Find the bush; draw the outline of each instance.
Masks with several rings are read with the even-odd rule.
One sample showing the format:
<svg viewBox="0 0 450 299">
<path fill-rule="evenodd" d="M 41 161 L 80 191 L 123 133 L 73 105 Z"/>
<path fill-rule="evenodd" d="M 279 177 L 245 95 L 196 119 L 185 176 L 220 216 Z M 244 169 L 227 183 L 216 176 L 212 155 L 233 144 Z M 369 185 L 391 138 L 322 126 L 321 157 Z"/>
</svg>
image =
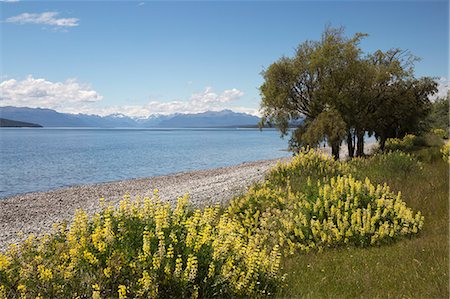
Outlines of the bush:
<svg viewBox="0 0 450 299">
<path fill-rule="evenodd" d="M 389 138 L 386 140 L 385 149 L 388 151 L 394 151 L 398 150 L 405 151 L 410 151 L 413 149 L 416 136 L 411 134 L 406 134 L 402 139 L 396 138 Z"/>
<path fill-rule="evenodd" d="M 450 163 L 450 141 L 448 141 L 442 146 L 441 151 L 443 159 L 449 163 Z"/>
<path fill-rule="evenodd" d="M 266 182 L 271 186 L 276 187 L 281 187 L 286 188 L 288 185 L 296 191 L 300 191 L 304 189 L 308 181 L 314 181 L 318 180 L 325 181 L 331 177 L 342 175 L 348 170 L 347 164 L 344 162 L 333 160 L 324 153 L 318 152 L 312 149 L 302 149 L 297 153 L 289 163 L 278 163 L 269 173 L 266 178 Z"/>
<path fill-rule="evenodd" d="M 420 136 L 416 136 L 411 134 L 405 135 L 402 139 L 396 138 L 390 138 L 386 140 L 385 151 L 395 151 L 412 152 L 424 147 L 440 147 L 442 143 L 442 137 L 434 133 L 430 132 Z"/>
<path fill-rule="evenodd" d="M 373 186 L 369 180 L 359 181 L 350 175 L 338 176 L 330 175 L 327 181 L 315 180 L 308 179 L 301 192 L 294 192 L 289 180 L 286 187 L 272 188 L 270 181 L 250 189 L 248 193 L 231 201 L 230 206 L 227 211 L 229 215 L 234 217 L 248 232 L 253 231 L 259 238 L 258 243 L 272 246 L 279 245 L 285 254 L 292 254 L 298 251 L 321 250 L 326 247 L 335 246 L 346 244 L 357 246 L 366 246 L 385 243 L 406 235 L 415 234 L 422 228 L 423 218 L 420 213 L 414 214 L 401 199 L 400 194 L 396 195 L 392 193 L 386 185 Z M 310 168 L 312 164 L 320 165 L 315 171 L 329 173 L 350 171 L 336 166 L 336 162 L 328 157 L 328 163 L 323 155 L 312 152 L 306 152 L 295 158 L 292 165 L 278 166 L 268 177 L 286 177 L 305 173 L 316 174 Z M 403 153 L 395 153 L 408 161 L 413 161 L 411 157 Z"/>
<path fill-rule="evenodd" d="M 282 281 L 279 275 L 280 254 L 277 246 L 268 251 L 264 245 L 254 241 L 255 236 L 243 234 L 242 226 L 225 214 L 220 215 L 219 207 L 192 211 L 187 208 L 187 197 L 181 198 L 173 210 L 170 205 L 161 203 L 156 195 L 154 199 L 137 200 L 132 203 L 128 198 L 121 202 L 119 208 L 106 207 L 90 221 L 84 212 L 78 212 L 71 227 L 59 226 L 55 232 L 40 239 L 30 238 L 17 247 L 13 247 L 4 255 L 0 255 L 0 281 L 5 297 L 43 297 L 47 298 L 90 297 L 132 297 L 140 298 L 253 296 L 270 292 Z"/>
<path fill-rule="evenodd" d="M 378 153 L 368 158 L 354 158 L 348 162 L 350 172 L 358 178 L 362 180 L 370 174 L 371 178 L 376 178 L 378 182 L 382 182 L 387 175 L 391 177 L 397 177 L 401 179 L 405 179 L 411 171 L 419 171 L 422 167 L 421 163 L 413 155 L 396 150 L 398 151 L 394 151 L 383 153 Z"/>
<path fill-rule="evenodd" d="M 448 131 L 440 128 L 435 128 L 431 130 L 431 132 L 440 138 L 444 139 L 448 139 L 449 136 Z"/>
</svg>

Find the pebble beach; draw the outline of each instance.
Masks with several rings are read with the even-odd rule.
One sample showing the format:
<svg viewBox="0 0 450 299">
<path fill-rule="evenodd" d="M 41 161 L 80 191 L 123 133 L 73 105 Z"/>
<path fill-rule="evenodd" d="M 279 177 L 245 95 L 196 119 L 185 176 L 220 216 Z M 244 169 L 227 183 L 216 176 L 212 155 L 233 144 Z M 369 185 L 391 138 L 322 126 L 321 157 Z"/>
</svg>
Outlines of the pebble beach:
<svg viewBox="0 0 450 299">
<path fill-rule="evenodd" d="M 158 189 L 161 200 L 172 203 L 176 202 L 177 198 L 188 193 L 192 204 L 198 207 L 225 203 L 233 197 L 246 191 L 250 185 L 264 178 L 265 173 L 279 161 L 288 161 L 288 158 L 243 163 L 235 166 L 178 173 L 169 175 L 119 181 L 97 184 L 74 186 L 46 192 L 35 192 L 22 194 L 6 198 L 0 200 L 0 250 L 5 250 L 9 244 L 20 242 L 19 233 L 23 233 L 24 236 L 31 234 L 38 236 L 50 230 L 53 224 L 66 220 L 70 223 L 74 216 L 77 209 L 82 209 L 91 215 L 100 210 L 99 199 L 104 197 L 107 202 L 116 205 L 127 194 L 132 198 L 152 196 L 154 189 Z"/>
<path fill-rule="evenodd" d="M 38 236 L 50 231 L 54 223 L 65 221 L 71 222 L 77 209 L 83 209 L 89 216 L 100 210 L 100 198 L 104 198 L 109 203 L 117 205 L 126 194 L 132 199 L 138 197 L 151 197 L 155 189 L 158 189 L 161 200 L 174 204 L 178 197 L 189 194 L 191 204 L 196 207 L 209 206 L 219 204 L 224 205 L 234 196 L 244 193 L 250 185 L 263 179 L 265 174 L 279 161 L 286 162 L 292 158 L 282 158 L 278 159 L 265 160 L 243 163 L 235 166 L 183 172 L 167 175 L 94 184 L 74 186 L 45 192 L 35 192 L 22 194 L 0 199 L 0 250 L 5 250 L 9 244 L 20 242 L 19 232 L 25 236 L 32 234 Z M 366 143 L 365 150 L 369 154 L 376 146 L 376 142 Z M 348 155 L 346 147 L 341 146 L 341 159 L 346 159 Z M 318 149 L 329 156 L 332 150 L 328 147 Z"/>
</svg>

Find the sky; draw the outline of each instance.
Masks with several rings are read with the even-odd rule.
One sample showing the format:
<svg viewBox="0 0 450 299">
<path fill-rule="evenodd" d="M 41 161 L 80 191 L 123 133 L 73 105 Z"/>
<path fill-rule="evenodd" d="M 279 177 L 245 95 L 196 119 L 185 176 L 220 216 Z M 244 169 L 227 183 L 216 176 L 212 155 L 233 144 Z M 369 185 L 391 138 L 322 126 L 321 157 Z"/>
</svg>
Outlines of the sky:
<svg viewBox="0 0 450 299">
<path fill-rule="evenodd" d="M 209 1 L 113 1 L 42 1 L 4 0 L 0 3 L 1 49 L 0 106 L 19 106 L 49 108 L 62 112 L 106 115 L 116 113 L 137 117 L 145 117 L 151 114 L 190 113 L 226 109 L 258 115 L 260 96 L 258 88 L 263 82 L 261 72 L 282 56 L 292 56 L 297 46 L 306 40 L 318 40 L 326 25 L 345 27 L 347 36 L 361 31 L 370 35 L 360 45 L 365 52 L 395 48 L 407 49 L 422 59 L 416 65 L 416 77 L 431 76 L 440 82 L 440 95 L 444 95 L 448 89 L 449 67 L 449 1 Z"/>
</svg>

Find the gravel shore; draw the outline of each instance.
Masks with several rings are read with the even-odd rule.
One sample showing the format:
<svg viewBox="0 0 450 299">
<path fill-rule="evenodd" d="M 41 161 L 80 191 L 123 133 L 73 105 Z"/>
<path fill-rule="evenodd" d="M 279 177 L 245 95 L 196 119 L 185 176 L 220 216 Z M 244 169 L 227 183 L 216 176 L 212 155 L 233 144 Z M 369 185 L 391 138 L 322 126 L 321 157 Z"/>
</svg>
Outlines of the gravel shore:
<svg viewBox="0 0 450 299">
<path fill-rule="evenodd" d="M 47 192 L 37 192 L 22 194 L 0 200 L 0 251 L 5 249 L 8 245 L 19 241 L 18 233 L 22 231 L 25 236 L 29 234 L 41 235 L 50 230 L 53 224 L 64 220 L 71 221 L 77 209 L 82 209 L 91 215 L 99 210 L 99 199 L 103 198 L 115 205 L 126 195 L 130 195 L 130 198 L 151 196 L 154 189 L 158 189 L 161 199 L 173 204 L 179 196 L 189 193 L 192 204 L 199 207 L 218 203 L 223 204 L 236 195 L 243 193 L 253 183 L 263 179 L 266 172 L 280 160 L 287 161 L 291 158 L 278 159 L 249 162 L 234 166 L 178 173 L 169 175 L 96 184 L 75 186 Z M 377 143 L 368 143 L 364 149 L 368 153 L 374 149 Z M 348 155 L 346 147 L 341 146 L 341 159 L 345 159 Z M 329 147 L 319 149 L 327 154 L 331 152 Z"/>
<path fill-rule="evenodd" d="M 99 199 L 103 197 L 114 204 L 118 203 L 124 195 L 130 195 L 132 199 L 137 196 L 143 197 L 152 195 L 154 189 L 158 188 L 161 199 L 174 203 L 179 196 L 189 193 L 191 197 L 191 203 L 197 206 L 204 206 L 218 203 L 223 204 L 233 196 L 242 193 L 253 183 L 262 179 L 267 171 L 281 159 L 275 159 L 244 163 L 235 166 L 212 169 L 178 173 L 169 175 L 96 184 L 76 186 L 45 192 L 36 192 L 23 194 L 3 199 L 0 199 L 0 250 L 4 250 L 8 245 L 19 241 L 18 233 L 41 235 L 52 227 L 52 224 L 65 220 L 71 221 L 77 209 L 84 209 L 90 216 L 99 210 Z M 281 160 L 287 160 L 290 158 L 282 158 Z"/>
</svg>

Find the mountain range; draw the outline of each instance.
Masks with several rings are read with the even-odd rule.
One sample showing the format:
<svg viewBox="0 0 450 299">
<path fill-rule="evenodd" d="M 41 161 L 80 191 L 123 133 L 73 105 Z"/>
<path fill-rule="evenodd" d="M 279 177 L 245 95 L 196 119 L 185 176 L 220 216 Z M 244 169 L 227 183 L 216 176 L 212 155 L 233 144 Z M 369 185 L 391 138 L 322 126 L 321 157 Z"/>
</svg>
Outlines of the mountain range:
<svg viewBox="0 0 450 299">
<path fill-rule="evenodd" d="M 5 107 L 0 107 L 0 117 L 10 120 L 38 124 L 45 127 L 97 127 L 110 128 L 114 127 L 159 128 L 184 128 L 243 127 L 255 127 L 261 119 L 259 117 L 243 113 L 234 112 L 230 110 L 214 111 L 192 114 L 153 115 L 151 115 L 146 118 L 134 118 L 121 114 L 114 114 L 106 116 L 62 113 L 51 109 L 18 107 L 7 106 Z"/>
</svg>

